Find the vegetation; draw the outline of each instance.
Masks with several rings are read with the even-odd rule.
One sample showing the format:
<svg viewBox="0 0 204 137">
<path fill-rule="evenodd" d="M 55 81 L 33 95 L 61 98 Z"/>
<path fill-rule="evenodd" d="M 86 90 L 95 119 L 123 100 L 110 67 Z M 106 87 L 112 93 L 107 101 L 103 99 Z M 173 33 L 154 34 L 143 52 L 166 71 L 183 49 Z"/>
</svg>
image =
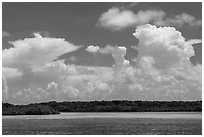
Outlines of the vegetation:
<svg viewBox="0 0 204 137">
<path fill-rule="evenodd" d="M 34 104 L 24 105 L 14 105 L 6 103 L 3 103 L 2 110 L 2 115 L 44 115 L 55 114 L 59 114 L 59 111 L 56 110 L 51 107 L 50 107 L 47 105 Z"/>
<path fill-rule="evenodd" d="M 73 102 L 57 102 L 53 101 L 49 102 L 38 103 L 26 105 L 15 105 L 7 103 L 3 103 L 2 108 L 2 114 L 5 115 L 36 115 L 59 114 L 59 112 L 180 112 L 178 111 L 187 112 L 201 112 L 202 110 L 202 101 L 138 101 L 117 100 L 113 101 L 93 101 L 87 102 L 83 101 Z"/>
</svg>

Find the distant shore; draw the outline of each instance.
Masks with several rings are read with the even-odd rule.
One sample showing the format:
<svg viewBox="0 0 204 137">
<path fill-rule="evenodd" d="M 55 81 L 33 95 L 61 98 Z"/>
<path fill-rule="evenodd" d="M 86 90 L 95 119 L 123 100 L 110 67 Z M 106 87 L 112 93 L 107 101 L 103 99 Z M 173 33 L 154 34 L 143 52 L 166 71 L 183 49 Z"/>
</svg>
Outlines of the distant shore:
<svg viewBox="0 0 204 137">
<path fill-rule="evenodd" d="M 8 103 L 2 103 L 2 115 L 43 115 L 60 114 L 60 112 L 202 112 L 202 101 L 135 101 L 119 100 L 115 100 L 113 101 L 89 101 L 63 102 L 58 102 L 54 101 L 48 102 L 36 103 L 25 105 L 16 105 Z"/>
</svg>

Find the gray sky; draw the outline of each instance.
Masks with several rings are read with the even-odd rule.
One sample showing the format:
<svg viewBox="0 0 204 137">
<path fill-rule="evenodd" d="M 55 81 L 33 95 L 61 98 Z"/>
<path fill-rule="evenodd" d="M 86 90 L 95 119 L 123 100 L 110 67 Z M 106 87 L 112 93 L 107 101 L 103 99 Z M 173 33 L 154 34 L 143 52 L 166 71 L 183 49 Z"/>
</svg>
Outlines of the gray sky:
<svg viewBox="0 0 204 137">
<path fill-rule="evenodd" d="M 80 2 L 76 3 L 8 3 L 4 2 L 2 7 L 3 29 L 2 37 L 3 61 L 3 92 L 5 95 L 2 100 L 15 103 L 24 103 L 54 100 L 80 100 L 127 99 L 134 100 L 138 99 L 147 100 L 194 100 L 201 99 L 201 88 L 200 69 L 202 61 L 202 49 L 200 41 L 202 37 L 202 3 L 197 2 L 193 3 L 159 3 L 155 2 L 151 3 L 93 3 L 89 2 L 83 3 Z M 132 36 L 137 26 L 143 26 L 140 30 L 145 31 Z M 182 66 L 178 66 L 184 58 L 189 61 Z M 53 63 L 56 70 L 51 70 L 46 67 Z M 151 24 L 146 31 L 144 24 Z M 153 25 L 160 27 L 153 31 Z M 171 50 L 175 45 L 179 50 Z M 186 72 L 182 72 L 184 68 L 190 68 Z M 186 45 L 190 47 L 185 49 L 182 45 Z M 166 27 L 174 27 L 174 31 Z M 124 72 L 132 72 L 128 75 Z M 147 69 L 147 64 L 150 70 L 144 70 Z M 147 81 L 144 84 L 141 80 Z M 152 82 L 147 82 L 153 78 Z M 66 64 L 70 64 L 67 66 L 62 66 Z"/>
</svg>

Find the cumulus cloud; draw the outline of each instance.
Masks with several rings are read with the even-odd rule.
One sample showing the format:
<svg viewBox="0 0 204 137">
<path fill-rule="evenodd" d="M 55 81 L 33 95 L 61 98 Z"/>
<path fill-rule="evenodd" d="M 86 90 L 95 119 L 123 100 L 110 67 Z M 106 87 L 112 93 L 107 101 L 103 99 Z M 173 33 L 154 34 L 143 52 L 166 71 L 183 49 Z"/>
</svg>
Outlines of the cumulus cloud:
<svg viewBox="0 0 204 137">
<path fill-rule="evenodd" d="M 12 98 L 14 103 L 21 103 L 25 104 L 33 102 L 51 101 L 53 100 L 53 101 L 58 99 L 58 84 L 54 82 L 51 82 L 50 84 L 49 82 L 46 88 L 40 88 L 42 87 L 36 88 L 26 88 L 18 90 L 15 94 L 14 93 Z"/>
<path fill-rule="evenodd" d="M 197 100 L 202 99 L 201 95 L 202 89 L 202 66 L 199 64 L 195 66 L 191 64 L 190 59 L 195 54 L 192 45 L 202 42 L 200 39 L 192 39 L 187 41 L 182 35 L 183 34 L 172 27 L 159 27 L 148 24 L 137 27 L 134 34 L 135 38 L 139 40 L 138 47 L 134 47 L 138 50 L 139 54 L 134 64 L 130 63 L 125 57 L 127 53 L 127 48 L 124 46 L 114 46 L 108 45 L 102 48 L 97 48 L 97 53 L 104 54 L 111 54 L 115 62 L 112 67 L 90 66 L 83 66 L 71 64 L 66 65 L 63 60 L 53 61 L 51 60 L 59 54 L 50 52 L 51 55 L 46 55 L 44 60 L 40 60 L 43 53 L 44 55 L 43 48 L 40 48 L 39 54 L 34 59 L 29 57 L 30 48 L 22 53 L 22 58 L 20 55 L 10 56 L 10 63 L 6 62 L 7 57 L 3 57 L 3 67 L 14 74 L 3 77 L 3 98 L 10 102 L 19 104 L 54 100 L 59 101 L 82 100 L 111 100 L 115 99 L 140 100 Z M 16 45 L 8 51 L 10 53 L 17 54 L 14 48 L 21 47 Z M 63 50 L 54 50 L 60 54 L 64 54 Z M 33 64 L 29 64 L 27 58 L 30 58 L 33 62 Z M 29 44 L 28 46 L 33 46 L 33 44 Z M 50 49 L 54 46 L 51 44 Z M 43 45 L 47 45 L 46 41 Z M 21 58 L 26 60 L 18 60 Z M 48 47 L 44 46 L 46 50 Z M 3 56 L 8 55 L 4 53 Z M 44 39 L 42 36 L 40 39 Z"/>
<path fill-rule="evenodd" d="M 174 64 L 180 62 L 178 61 L 186 59 L 189 61 L 190 57 L 194 56 L 194 50 L 192 46 L 194 44 L 202 42 L 200 41 L 202 40 L 193 39 L 189 41 L 185 41 L 185 39 L 179 31 L 176 31 L 176 29 L 172 27 L 162 27 L 156 28 L 158 27 L 154 26 L 148 24 L 146 25 L 137 27 L 136 31 L 133 35 L 138 39 L 139 39 L 139 47 L 138 45 L 139 56 L 149 56 L 153 57 L 155 61 L 154 65 L 158 68 L 167 68 Z"/>
<path fill-rule="evenodd" d="M 2 53 L 3 65 L 8 67 L 10 66 L 15 67 L 21 65 L 27 66 L 26 65 L 34 67 L 34 66 L 41 65 L 56 59 L 59 56 L 64 53 L 73 51 L 79 48 L 80 47 L 76 46 L 69 42 L 65 41 L 66 40 L 62 38 L 58 38 L 42 37 L 40 34 L 34 33 L 34 38 L 26 38 L 22 40 L 18 40 L 10 42 L 13 46 L 13 48 L 8 49 L 4 49 Z"/>
<path fill-rule="evenodd" d="M 113 79 L 112 76 L 112 69 L 108 67 L 92 67 L 72 65 L 66 65 L 61 61 L 55 61 L 47 64 L 38 68 L 36 68 L 26 76 L 24 75 L 21 80 L 9 81 L 11 88 L 9 88 L 9 91 L 12 92 L 12 96 L 9 99 L 9 101 L 17 104 L 21 103 L 25 104 L 26 103 L 46 101 L 54 100 L 58 101 L 77 100 L 91 100 L 102 99 L 110 89 L 108 82 Z"/>
<path fill-rule="evenodd" d="M 33 89 L 34 88 L 38 88 L 36 87 L 41 86 L 45 87 L 45 86 L 48 82 L 52 82 L 49 80 L 58 80 L 59 78 L 59 73 L 55 72 L 56 73 L 52 73 L 50 70 L 46 70 L 47 68 L 46 66 L 49 64 L 59 56 L 65 53 L 70 52 L 71 52 L 80 48 L 62 38 L 57 38 L 43 37 L 39 34 L 35 33 L 33 38 L 26 38 L 22 40 L 18 40 L 11 42 L 10 42 L 13 46 L 14 47 L 8 49 L 4 49 L 2 52 L 2 58 L 3 74 L 4 76 L 7 80 L 8 85 L 10 85 L 9 91 L 10 89 L 12 94 L 10 101 L 11 100 L 13 96 L 14 98 L 17 91 L 20 96 L 21 91 L 23 93 L 27 91 L 32 93 Z M 24 92 L 24 89 L 31 89 L 29 90 L 25 90 Z"/>
<path fill-rule="evenodd" d="M 146 74 L 147 75 L 151 74 L 151 77 L 147 76 L 151 81 L 150 85 L 143 86 L 148 89 L 156 92 L 149 93 L 155 96 L 160 91 L 165 93 L 165 96 L 160 95 L 159 97 L 169 98 L 167 96 L 172 96 L 168 99 L 188 99 L 197 98 L 201 99 L 201 85 L 202 87 L 201 80 L 202 76 L 201 69 L 201 65 L 193 66 L 190 61 L 190 57 L 194 56 L 194 50 L 192 45 L 201 42 L 201 40 L 195 39 L 190 40 L 186 41 L 182 34 L 172 27 L 157 27 L 149 24 L 147 25 L 139 26 L 133 35 L 139 40 L 138 51 L 139 49 L 139 58 L 141 58 L 139 61 L 139 68 L 142 67 L 141 71 L 143 71 L 143 75 L 140 80 L 144 79 Z M 148 80 L 144 80 L 148 85 Z M 155 78 L 154 81 L 150 79 Z M 156 84 L 158 86 L 152 86 Z"/>
<path fill-rule="evenodd" d="M 117 48 L 117 46 L 113 47 L 113 46 L 108 45 L 104 48 L 102 48 L 98 51 L 101 53 L 106 54 L 111 54 L 114 60 L 115 60 L 115 64 L 113 65 L 113 69 L 117 71 L 118 70 L 125 65 L 126 65 L 130 62 L 127 60 L 125 60 L 126 50 L 127 50 L 126 47 L 122 46 L 118 46 Z"/>
<path fill-rule="evenodd" d="M 201 78 L 202 80 L 202 65 L 197 65 L 195 66 L 191 64 L 190 59 L 194 55 L 194 51 L 192 45 L 202 42 L 198 39 L 193 39 L 186 41 L 182 34 L 173 27 L 157 27 L 153 25 L 147 24 L 138 27 L 133 35 L 139 40 L 139 44 L 137 50 L 140 52 L 135 65 L 123 65 L 125 52 L 118 54 L 111 53 L 115 60 L 115 64 L 118 64 L 116 68 L 113 73 L 113 79 L 111 86 L 112 87 L 108 94 L 107 93 L 106 99 L 112 100 L 113 99 L 126 99 L 133 100 L 137 99 L 148 100 L 195 100 L 202 99 L 201 95 L 202 87 Z M 106 47 L 104 51 L 111 51 L 111 47 Z"/>
<path fill-rule="evenodd" d="M 142 11 L 142 10 L 135 13 L 133 11 L 129 10 L 125 10 L 115 7 L 113 7 L 106 12 L 101 15 L 98 21 L 98 25 L 103 26 L 101 27 L 109 28 L 115 30 L 119 30 L 129 26 L 139 25 L 151 22 L 152 21 L 158 20 L 164 16 L 165 16 L 165 13 L 163 11 L 159 10 L 148 10 Z"/>
<path fill-rule="evenodd" d="M 98 51 L 100 47 L 99 46 L 95 46 L 91 45 L 87 47 L 86 50 L 90 52 L 94 52 L 93 53 Z"/>
<path fill-rule="evenodd" d="M 48 85 L 46 89 L 47 91 L 51 96 L 49 98 L 52 100 L 57 100 L 58 88 L 58 84 L 54 82 L 50 82 L 52 83 L 48 83 Z"/>
<path fill-rule="evenodd" d="M 143 25 L 147 23 L 156 24 L 154 25 L 163 26 L 173 26 L 180 27 L 184 25 L 187 25 L 191 27 L 197 26 L 201 26 L 202 22 L 201 20 L 197 19 L 193 16 L 186 13 L 179 14 L 177 15 L 173 15 L 169 17 L 164 11 L 160 10 L 140 10 L 136 13 L 131 10 L 125 8 L 117 7 L 113 7 L 109 9 L 107 9 L 109 10 L 103 13 L 102 13 L 98 20 L 98 24 L 96 25 L 113 30 L 119 30 L 123 29 L 127 27 L 134 27 L 139 25 Z"/>
</svg>

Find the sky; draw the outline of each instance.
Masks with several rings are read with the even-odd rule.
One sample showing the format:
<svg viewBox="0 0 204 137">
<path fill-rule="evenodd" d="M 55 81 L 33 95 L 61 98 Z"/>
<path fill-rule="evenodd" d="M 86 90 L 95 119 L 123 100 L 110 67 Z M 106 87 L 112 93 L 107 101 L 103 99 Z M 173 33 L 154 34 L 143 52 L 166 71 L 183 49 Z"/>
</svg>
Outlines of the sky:
<svg viewBox="0 0 204 137">
<path fill-rule="evenodd" d="M 197 100 L 202 100 L 202 40 L 202 2 L 162 3 L 155 2 L 125 3 L 100 2 L 94 3 L 90 2 L 64 3 L 23 3 L 3 2 L 2 7 L 2 87 L 3 101 L 18 104 L 23 104 L 46 101 L 76 101 L 81 100 L 85 101 L 96 100 Z"/>
</svg>

